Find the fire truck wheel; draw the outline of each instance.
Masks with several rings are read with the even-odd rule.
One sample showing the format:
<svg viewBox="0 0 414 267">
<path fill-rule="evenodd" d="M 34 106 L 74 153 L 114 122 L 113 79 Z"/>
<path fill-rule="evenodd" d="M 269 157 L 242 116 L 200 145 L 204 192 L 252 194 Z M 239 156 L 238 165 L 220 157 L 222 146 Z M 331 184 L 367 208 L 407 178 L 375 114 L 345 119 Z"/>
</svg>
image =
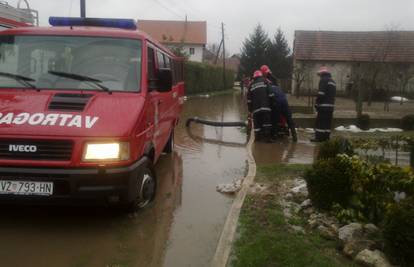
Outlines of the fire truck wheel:
<svg viewBox="0 0 414 267">
<path fill-rule="evenodd" d="M 168 140 L 166 145 L 165 146 L 163 150 L 163 152 L 169 154 L 173 152 L 174 146 L 174 129 L 173 129 Z"/>
<path fill-rule="evenodd" d="M 135 211 L 146 207 L 154 200 L 156 193 L 156 178 L 153 169 L 150 164 L 149 164 L 140 171 L 136 186 L 137 186 L 137 198 L 127 205 L 128 210 Z"/>
</svg>

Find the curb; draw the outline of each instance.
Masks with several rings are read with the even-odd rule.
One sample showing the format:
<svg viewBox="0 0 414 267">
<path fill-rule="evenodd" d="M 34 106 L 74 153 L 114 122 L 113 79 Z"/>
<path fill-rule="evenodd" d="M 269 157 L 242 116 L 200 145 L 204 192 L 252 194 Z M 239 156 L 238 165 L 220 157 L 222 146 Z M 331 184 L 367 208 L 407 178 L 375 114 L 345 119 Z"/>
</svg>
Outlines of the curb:
<svg viewBox="0 0 414 267">
<path fill-rule="evenodd" d="M 231 251 L 237 227 L 240 213 L 244 200 L 247 194 L 247 190 L 253 182 L 256 175 L 256 164 L 253 156 L 252 149 L 253 144 L 255 139 L 254 136 L 254 131 L 252 128 L 251 133 L 251 137 L 246 147 L 248 154 L 248 172 L 246 177 L 244 177 L 242 186 L 241 190 L 237 193 L 229 212 L 216 249 L 211 265 L 213 267 L 226 267 Z"/>
</svg>

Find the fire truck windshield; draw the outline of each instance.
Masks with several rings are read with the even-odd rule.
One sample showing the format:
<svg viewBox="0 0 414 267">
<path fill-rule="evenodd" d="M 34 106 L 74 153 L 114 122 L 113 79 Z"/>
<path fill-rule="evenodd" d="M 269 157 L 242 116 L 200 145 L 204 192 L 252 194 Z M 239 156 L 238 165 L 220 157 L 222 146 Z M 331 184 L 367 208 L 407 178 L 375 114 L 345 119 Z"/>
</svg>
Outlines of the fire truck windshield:
<svg viewBox="0 0 414 267">
<path fill-rule="evenodd" d="M 96 83 L 90 81 L 99 81 L 100 89 L 104 88 L 109 91 L 121 91 L 136 92 L 140 91 L 141 67 L 141 41 L 129 39 L 98 37 L 56 36 L 0 36 L 0 72 L 11 75 L 0 75 L 0 88 L 22 88 L 21 80 L 11 77 L 27 77 L 32 85 L 39 89 L 64 89 L 99 90 Z M 72 75 L 56 75 L 56 73 L 69 73 Z M 88 79 L 74 79 L 74 77 L 88 77 Z"/>
</svg>

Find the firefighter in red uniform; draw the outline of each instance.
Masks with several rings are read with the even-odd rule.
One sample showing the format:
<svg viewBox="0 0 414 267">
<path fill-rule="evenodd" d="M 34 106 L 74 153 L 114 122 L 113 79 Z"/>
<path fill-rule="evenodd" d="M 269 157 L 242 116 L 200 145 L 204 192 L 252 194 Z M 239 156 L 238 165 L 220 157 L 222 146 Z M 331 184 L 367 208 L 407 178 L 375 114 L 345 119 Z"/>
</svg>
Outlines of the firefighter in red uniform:
<svg viewBox="0 0 414 267">
<path fill-rule="evenodd" d="M 271 121 L 271 110 L 269 98 L 269 94 L 268 85 L 260 70 L 255 71 L 253 76 L 253 80 L 248 89 L 247 96 L 248 111 L 251 115 L 253 119 L 255 136 L 259 140 L 270 141 L 272 124 Z"/>
<path fill-rule="evenodd" d="M 329 140 L 331 131 L 335 99 L 336 91 L 336 85 L 331 76 L 331 74 L 327 67 L 321 67 L 317 74 L 321 77 L 320 78 L 318 95 L 317 97 L 315 106 L 317 113 L 315 128 L 315 138 L 310 141 L 321 142 Z"/>
</svg>

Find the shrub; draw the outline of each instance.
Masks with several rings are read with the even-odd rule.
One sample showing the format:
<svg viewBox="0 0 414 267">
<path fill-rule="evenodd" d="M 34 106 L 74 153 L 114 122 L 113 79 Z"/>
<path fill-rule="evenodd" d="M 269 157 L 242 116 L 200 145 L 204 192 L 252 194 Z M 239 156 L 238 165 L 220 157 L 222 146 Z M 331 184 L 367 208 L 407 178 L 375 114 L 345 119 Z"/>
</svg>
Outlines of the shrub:
<svg viewBox="0 0 414 267">
<path fill-rule="evenodd" d="M 332 208 L 333 213 L 340 223 L 344 224 L 349 224 L 353 222 L 360 221 L 366 221 L 366 219 L 362 213 L 353 208 L 344 208 L 340 205 L 338 204 L 334 204 Z"/>
<path fill-rule="evenodd" d="M 402 266 L 411 266 L 414 262 L 414 198 L 410 197 L 398 203 L 395 203 L 391 208 L 387 215 L 384 227 L 383 236 L 384 234 L 386 252 L 394 259 L 396 263 Z"/>
<path fill-rule="evenodd" d="M 214 66 L 206 64 L 194 62 L 190 62 L 186 61 L 184 67 L 184 77 L 186 85 L 186 94 L 193 94 L 209 92 L 217 91 L 225 89 L 229 89 L 233 88 L 234 82 L 234 72 L 231 70 L 226 70 L 226 85 L 223 84 L 223 72 L 221 67 Z"/>
<path fill-rule="evenodd" d="M 381 164 L 373 167 L 373 174 L 378 181 L 383 181 L 387 190 L 394 192 L 404 192 L 410 195 L 414 195 L 414 174 L 412 170 L 408 167 L 404 168 L 390 164 Z"/>
<path fill-rule="evenodd" d="M 342 155 L 340 155 L 334 158 L 322 159 L 317 161 L 312 168 L 305 172 L 304 178 L 306 180 L 310 198 L 311 198 L 312 202 L 317 208 L 325 210 L 330 210 L 335 203 L 343 207 L 347 207 L 352 195 L 351 180 L 355 170 L 349 157 Z"/>
<path fill-rule="evenodd" d="M 370 126 L 370 116 L 367 114 L 364 114 L 360 115 L 357 119 L 357 126 L 363 130 L 368 130 Z"/>
<path fill-rule="evenodd" d="M 382 223 L 388 209 L 394 202 L 394 195 L 397 192 L 403 192 L 409 196 L 414 196 L 414 174 L 411 168 L 403 168 L 387 163 L 383 163 L 373 164 L 356 156 L 351 157 L 341 153 L 334 158 L 325 156 L 317 161 L 312 168 L 305 173 L 305 179 L 308 185 L 309 194 L 316 207 L 327 210 L 333 210 L 339 220 L 345 222 L 354 220 L 375 222 L 377 224 Z M 323 155 L 330 155 L 327 152 Z"/>
<path fill-rule="evenodd" d="M 395 192 L 403 192 L 411 195 L 414 191 L 414 176 L 411 170 L 407 168 L 403 168 L 389 164 L 379 164 L 372 167 L 367 173 L 367 175 L 361 176 L 352 181 L 352 188 L 355 195 L 356 203 L 352 203 L 355 209 L 359 211 L 367 220 L 377 224 L 383 222 L 388 207 L 394 203 L 394 196 Z"/>
<path fill-rule="evenodd" d="M 345 154 L 351 156 L 355 153 L 351 144 L 347 139 L 341 138 L 335 138 L 321 144 L 319 147 L 319 151 L 317 156 L 317 160 L 324 159 L 334 158 L 339 154 Z"/>
<path fill-rule="evenodd" d="M 413 168 L 414 170 L 414 138 L 410 137 L 412 138 L 407 138 L 407 147 L 410 154 L 410 164 L 411 168 Z"/>
<path fill-rule="evenodd" d="M 402 129 L 407 131 L 412 130 L 414 130 L 414 114 L 410 114 L 405 116 L 401 119 L 401 127 Z"/>
<path fill-rule="evenodd" d="M 414 195 L 414 173 L 408 168 L 402 168 L 389 164 L 380 164 L 371 166 L 364 162 L 353 157 L 351 160 L 353 168 L 350 174 L 351 180 L 351 196 L 348 203 L 334 205 L 333 210 L 337 218 L 342 222 L 346 223 L 354 221 L 368 221 L 377 224 L 383 223 L 388 210 L 395 202 L 394 198 L 396 193 L 407 195 Z"/>
</svg>

